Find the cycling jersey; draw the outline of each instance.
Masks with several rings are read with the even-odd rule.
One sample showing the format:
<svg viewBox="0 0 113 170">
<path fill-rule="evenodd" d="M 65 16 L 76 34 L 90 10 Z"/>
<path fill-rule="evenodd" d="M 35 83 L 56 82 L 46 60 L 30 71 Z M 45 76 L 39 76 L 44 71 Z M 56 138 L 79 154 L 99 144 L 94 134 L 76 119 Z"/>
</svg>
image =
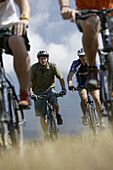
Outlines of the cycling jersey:
<svg viewBox="0 0 113 170">
<path fill-rule="evenodd" d="M 75 0 L 76 5 L 78 10 L 81 9 L 102 9 L 103 7 L 108 8 L 113 8 L 113 0 Z"/>
<path fill-rule="evenodd" d="M 39 62 L 34 64 L 31 67 L 31 75 L 32 89 L 35 94 L 38 92 L 43 92 L 41 91 L 47 90 L 51 88 L 54 88 L 55 86 L 55 78 L 56 76 L 59 80 L 62 76 L 62 74 L 55 63 L 50 63 L 49 61 L 46 68 L 44 68 Z"/>
<path fill-rule="evenodd" d="M 5 27 L 9 26 L 18 21 L 18 16 L 17 18 L 16 10 L 14 5 L 14 1 L 12 0 L 0 0 L 0 29 Z"/>
<path fill-rule="evenodd" d="M 88 64 L 84 65 L 81 63 L 80 59 L 76 60 L 74 60 L 71 66 L 70 71 L 71 72 L 75 73 L 77 80 L 78 86 L 84 86 L 85 84 L 86 79 L 88 70 Z"/>
</svg>

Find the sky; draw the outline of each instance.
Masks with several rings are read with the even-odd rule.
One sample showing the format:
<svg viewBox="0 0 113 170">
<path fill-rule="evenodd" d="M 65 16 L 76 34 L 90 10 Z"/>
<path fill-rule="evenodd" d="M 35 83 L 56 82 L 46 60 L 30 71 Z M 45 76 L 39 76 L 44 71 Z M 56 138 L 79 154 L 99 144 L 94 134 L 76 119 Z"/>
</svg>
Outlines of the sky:
<svg viewBox="0 0 113 170">
<path fill-rule="evenodd" d="M 36 56 L 39 50 L 47 50 L 50 55 L 50 62 L 55 62 L 63 74 L 66 84 L 66 88 L 68 88 L 67 85 L 67 75 L 71 64 L 73 60 L 78 59 L 77 54 L 77 50 L 81 48 L 82 46 L 81 37 L 82 39 L 82 33 L 79 32 L 77 28 L 75 23 L 73 23 L 69 20 L 63 20 L 60 14 L 60 8 L 58 2 L 58 0 L 30 0 L 31 10 L 31 14 L 28 31 L 28 36 L 30 41 L 31 47 L 31 49 L 29 53 L 31 61 L 31 65 L 38 61 Z M 66 111 L 70 112 L 69 108 L 70 109 L 75 110 L 73 111 L 81 112 L 79 104 L 80 100 L 78 94 L 73 94 L 69 92 L 68 92 L 65 99 L 60 101 L 61 109 L 61 111 L 65 120 L 67 126 L 67 119 L 70 121 L 69 124 L 73 124 L 78 121 L 78 123 L 81 127 L 81 118 L 78 113 L 76 116 L 71 113 L 72 118 L 71 116 L 65 114 Z M 9 55 L 8 57 L 4 56 L 4 63 L 6 72 L 8 72 L 10 76 L 11 76 L 15 86 L 16 90 L 19 89 L 18 81 L 14 72 L 13 65 L 13 57 Z M 74 0 L 70 2 L 70 7 L 75 8 Z M 61 89 L 57 80 L 56 85 L 57 90 L 61 90 Z M 29 129 L 33 129 L 32 123 L 28 124 L 29 128 Z M 72 126 L 68 126 L 68 131 L 69 129 L 73 130 L 74 124 L 73 128 Z M 27 122 L 28 121 L 29 122 L 32 118 L 28 116 Z M 72 106 L 67 105 L 71 102 Z M 76 83 L 74 78 L 74 83 Z M 32 105 L 32 109 L 33 111 L 33 107 Z"/>
</svg>

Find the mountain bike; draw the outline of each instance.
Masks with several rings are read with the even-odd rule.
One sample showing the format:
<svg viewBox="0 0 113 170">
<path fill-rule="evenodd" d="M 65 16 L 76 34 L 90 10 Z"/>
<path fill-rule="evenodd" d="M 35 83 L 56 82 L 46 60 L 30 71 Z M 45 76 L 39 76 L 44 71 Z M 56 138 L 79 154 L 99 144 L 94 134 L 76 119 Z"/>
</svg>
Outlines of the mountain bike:
<svg viewBox="0 0 113 170">
<path fill-rule="evenodd" d="M 90 93 L 87 89 L 87 102 L 85 103 L 86 105 L 86 109 L 88 124 L 90 129 L 94 136 L 96 135 L 98 130 L 97 130 L 99 127 L 99 120 L 97 119 L 96 110 L 94 102 L 91 98 L 90 95 Z M 78 91 L 82 88 L 79 87 L 74 87 L 74 91 Z"/>
<path fill-rule="evenodd" d="M 101 23 L 101 29 L 100 31 L 103 43 L 103 49 L 98 49 L 98 53 L 100 58 L 100 67 L 101 71 L 100 76 L 100 97 L 101 101 L 103 104 L 107 113 L 108 121 L 110 125 L 112 128 L 113 130 L 113 98 L 112 94 L 113 88 L 113 47 L 111 44 L 110 39 L 110 35 L 108 25 L 108 18 L 109 16 L 107 14 L 112 11 L 113 11 L 113 8 L 108 9 L 104 8 L 100 9 L 102 10 L 97 10 L 93 9 L 89 10 L 86 9 L 85 11 L 79 11 L 78 15 L 77 13 L 77 18 L 82 19 L 82 20 L 87 18 L 91 16 L 98 15 L 100 19 Z"/>
<path fill-rule="evenodd" d="M 51 95 L 47 93 L 46 93 L 42 95 L 38 95 L 32 94 L 31 100 L 32 99 L 35 101 L 40 100 L 44 98 L 45 98 L 46 102 L 47 112 L 46 116 L 47 124 L 47 132 L 46 132 L 48 137 L 50 138 L 48 139 L 54 140 L 58 138 L 58 132 L 59 130 L 57 126 L 56 113 L 52 106 L 52 104 L 50 102 L 50 97 Z M 60 93 L 54 93 L 57 98 L 59 97 L 63 97 L 64 96 Z"/>
<path fill-rule="evenodd" d="M 3 64 L 3 58 L 2 54 L 3 52 L 1 48 L 0 51 L 0 133 L 1 137 L 0 144 L 0 149 L 6 150 L 7 151 L 13 148 L 17 148 L 21 154 L 23 151 L 23 134 L 22 125 L 25 124 L 25 120 L 24 115 L 22 108 L 19 108 L 18 103 L 18 98 L 16 94 L 15 89 L 13 85 L 6 74 Z"/>
</svg>

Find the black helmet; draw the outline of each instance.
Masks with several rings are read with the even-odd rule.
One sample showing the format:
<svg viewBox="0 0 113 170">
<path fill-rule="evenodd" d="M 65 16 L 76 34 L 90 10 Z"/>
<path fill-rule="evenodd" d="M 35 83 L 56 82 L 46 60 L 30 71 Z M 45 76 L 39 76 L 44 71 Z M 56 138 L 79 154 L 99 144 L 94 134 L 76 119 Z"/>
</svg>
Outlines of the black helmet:
<svg viewBox="0 0 113 170">
<path fill-rule="evenodd" d="M 49 57 L 49 55 L 47 51 L 41 50 L 43 51 L 39 51 L 37 55 L 38 60 L 40 56 L 44 56 Z"/>
<path fill-rule="evenodd" d="M 82 47 L 81 49 L 77 51 L 77 55 L 80 56 L 85 55 L 84 49 Z"/>
</svg>

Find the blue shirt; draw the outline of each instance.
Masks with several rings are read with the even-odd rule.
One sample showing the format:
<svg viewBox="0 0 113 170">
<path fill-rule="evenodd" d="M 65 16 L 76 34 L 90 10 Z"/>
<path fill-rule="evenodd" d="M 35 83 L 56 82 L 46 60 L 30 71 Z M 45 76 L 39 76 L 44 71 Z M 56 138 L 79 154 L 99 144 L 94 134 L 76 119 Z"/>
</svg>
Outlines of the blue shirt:
<svg viewBox="0 0 113 170">
<path fill-rule="evenodd" d="M 76 60 L 74 60 L 71 66 L 70 71 L 71 72 L 75 73 L 76 75 L 78 86 L 84 86 L 87 76 L 88 68 L 88 64 L 84 65 L 81 63 L 80 59 Z"/>
</svg>

